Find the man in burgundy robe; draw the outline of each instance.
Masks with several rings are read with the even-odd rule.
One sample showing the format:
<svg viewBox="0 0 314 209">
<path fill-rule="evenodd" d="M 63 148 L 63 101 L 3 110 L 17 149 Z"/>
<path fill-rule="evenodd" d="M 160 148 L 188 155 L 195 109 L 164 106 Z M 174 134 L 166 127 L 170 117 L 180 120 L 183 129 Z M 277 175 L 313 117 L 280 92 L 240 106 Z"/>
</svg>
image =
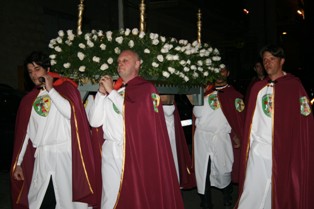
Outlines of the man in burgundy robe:
<svg viewBox="0 0 314 209">
<path fill-rule="evenodd" d="M 174 164 L 163 111 L 159 95 L 153 84 L 145 80 L 138 75 L 140 67 L 140 58 L 134 51 L 126 50 L 121 52 L 118 59 L 118 72 L 125 85 L 124 106 L 124 128 L 125 126 L 123 166 L 120 189 L 115 208 L 120 209 L 130 208 L 143 209 L 169 209 L 184 208 Z M 106 91 L 109 95 L 113 88 L 113 84 L 105 85 Z M 112 79 L 108 76 L 104 76 L 105 84 L 107 80 L 112 83 Z"/>
<path fill-rule="evenodd" d="M 261 50 L 261 55 L 266 70 L 268 74 L 268 78 L 255 84 L 252 88 L 247 108 L 247 112 L 244 133 L 244 140 L 241 155 L 241 165 L 238 208 L 257 208 L 264 204 L 263 208 L 282 209 L 306 209 L 313 208 L 314 202 L 313 196 L 314 192 L 314 121 L 308 97 L 299 79 L 292 75 L 283 71 L 282 67 L 285 61 L 284 51 L 281 47 L 273 45 L 268 45 Z M 267 134 L 271 137 L 264 138 L 260 136 L 256 138 L 256 134 Z M 262 160 L 264 166 L 253 167 Z M 265 178 L 269 178 L 266 184 L 259 185 Z M 269 117 L 270 123 L 265 123 Z M 265 126 L 270 127 L 265 130 Z M 260 132 L 261 128 L 264 132 Z"/>
<path fill-rule="evenodd" d="M 61 95 L 70 102 L 71 108 L 71 122 L 72 163 L 72 200 L 74 201 L 87 203 L 91 206 L 96 204 L 94 196 L 95 179 L 93 155 L 90 132 L 87 119 L 83 105 L 81 101 L 77 86 L 73 81 L 63 78 L 57 74 L 48 72 L 49 76 L 54 78 L 53 88 Z M 18 166 L 17 163 L 25 138 L 34 101 L 39 93 L 40 89 L 36 86 L 21 101 L 17 116 L 13 156 L 12 160 L 11 175 L 12 208 L 29 208 L 28 198 L 29 188 L 30 187 L 34 168 L 34 155 L 36 150 L 32 145 L 32 143 L 28 143 L 24 156 L 22 164 L 19 166 L 22 168 L 24 180 L 17 180 L 14 174 L 15 171 Z"/>
</svg>

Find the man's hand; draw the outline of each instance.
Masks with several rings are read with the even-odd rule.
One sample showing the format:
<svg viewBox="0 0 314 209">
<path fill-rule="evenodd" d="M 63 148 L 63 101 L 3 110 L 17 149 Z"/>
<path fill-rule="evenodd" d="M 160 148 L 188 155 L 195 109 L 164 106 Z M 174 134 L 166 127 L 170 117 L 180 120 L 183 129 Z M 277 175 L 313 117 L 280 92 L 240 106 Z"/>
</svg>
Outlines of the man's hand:
<svg viewBox="0 0 314 209">
<path fill-rule="evenodd" d="M 113 81 L 112 77 L 108 76 L 110 75 L 104 75 L 106 76 L 102 76 L 99 82 L 99 92 L 103 94 L 107 94 L 107 93 L 109 94 L 113 89 Z"/>
<path fill-rule="evenodd" d="M 13 174 L 15 180 L 21 181 L 22 180 L 23 181 L 24 180 L 24 176 L 22 167 L 20 166 L 16 166 L 16 168 Z"/>
</svg>

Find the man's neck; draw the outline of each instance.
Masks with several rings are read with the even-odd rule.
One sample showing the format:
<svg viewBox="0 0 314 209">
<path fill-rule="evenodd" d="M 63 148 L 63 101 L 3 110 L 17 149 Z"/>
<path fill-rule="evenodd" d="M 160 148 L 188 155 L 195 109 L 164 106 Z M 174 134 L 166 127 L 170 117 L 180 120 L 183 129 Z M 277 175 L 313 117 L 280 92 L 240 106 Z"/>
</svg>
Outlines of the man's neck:
<svg viewBox="0 0 314 209">
<path fill-rule="evenodd" d="M 281 71 L 276 74 L 274 75 L 269 75 L 269 77 L 272 81 L 276 80 L 281 77 L 287 74 L 285 73 L 287 72 Z"/>
</svg>

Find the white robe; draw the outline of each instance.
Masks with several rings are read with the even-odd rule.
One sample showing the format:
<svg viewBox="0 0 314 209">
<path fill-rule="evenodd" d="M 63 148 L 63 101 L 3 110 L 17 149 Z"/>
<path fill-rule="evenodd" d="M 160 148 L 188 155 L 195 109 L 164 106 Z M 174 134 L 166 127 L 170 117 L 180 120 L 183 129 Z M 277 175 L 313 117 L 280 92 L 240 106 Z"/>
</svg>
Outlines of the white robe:
<svg viewBox="0 0 314 209">
<path fill-rule="evenodd" d="M 272 84 L 271 83 L 269 87 L 265 87 L 258 93 L 255 111 L 253 116 L 252 127 L 250 137 L 250 148 L 243 192 L 240 198 L 238 209 L 243 209 L 250 208 L 255 209 L 271 209 L 271 186 L 272 164 L 272 117 L 267 116 L 264 112 L 262 108 L 263 104 L 265 104 L 265 101 L 262 101 L 263 96 L 267 94 L 272 95 L 273 91 Z"/>
<path fill-rule="evenodd" d="M 176 142 L 175 129 L 174 120 L 174 116 L 175 106 L 173 105 L 163 105 L 163 107 L 167 129 L 169 137 L 171 148 L 175 166 L 178 179 L 179 184 L 180 183 L 179 170 L 177 153 Z"/>
<path fill-rule="evenodd" d="M 110 209 L 114 208 L 119 190 L 122 170 L 123 144 L 123 133 L 124 129 L 123 114 L 123 106 L 124 98 L 119 94 L 123 94 L 124 88 L 119 90 L 119 93 L 114 90 L 107 96 L 103 95 L 98 92 L 96 95 L 94 103 L 91 108 L 88 115 L 89 121 L 92 127 L 98 127 L 102 126 L 103 128 L 105 142 L 102 146 L 102 169 L 101 167 L 103 185 L 102 188 L 102 192 L 101 209 Z"/>
<path fill-rule="evenodd" d="M 211 169 L 210 178 L 211 186 L 219 188 L 224 188 L 230 184 L 231 180 L 231 174 L 233 162 L 233 150 L 230 136 L 231 128 L 218 103 L 217 102 L 218 108 L 214 110 L 210 106 L 208 100 L 209 94 L 204 99 L 204 106 L 194 106 L 193 111 L 196 118 L 195 125 L 196 127 L 194 137 L 194 147 L 195 169 L 195 173 L 198 193 L 203 194 L 205 191 L 206 177 L 209 155 L 211 160 Z M 217 94 L 214 91 L 212 95 Z"/>
<path fill-rule="evenodd" d="M 61 209 L 88 208 L 87 203 L 72 202 L 72 172 L 71 129 L 70 121 L 71 115 L 71 110 L 70 103 L 59 94 L 55 89 L 51 89 L 49 93 L 45 90 L 40 92 L 37 98 L 43 96 L 42 102 L 43 106 L 34 104 L 32 108 L 26 135 L 18 161 L 18 165 L 21 165 L 29 139 L 31 140 L 32 144 L 36 149 L 33 175 L 28 195 L 29 207 L 31 209 L 35 209 L 40 208 L 51 177 L 52 178 L 56 200 L 56 209 Z M 42 116 L 37 113 L 43 110 L 48 112 L 46 116 Z"/>
</svg>

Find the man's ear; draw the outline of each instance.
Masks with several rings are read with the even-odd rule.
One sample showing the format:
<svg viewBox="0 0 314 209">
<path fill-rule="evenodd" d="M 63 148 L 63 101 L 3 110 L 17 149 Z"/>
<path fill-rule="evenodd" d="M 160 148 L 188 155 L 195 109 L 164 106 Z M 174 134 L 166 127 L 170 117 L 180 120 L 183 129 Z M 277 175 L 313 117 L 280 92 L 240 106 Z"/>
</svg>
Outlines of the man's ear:
<svg viewBox="0 0 314 209">
<path fill-rule="evenodd" d="M 140 61 L 136 61 L 135 65 L 138 70 L 140 67 Z"/>
<path fill-rule="evenodd" d="M 281 59 L 280 63 L 281 61 L 281 64 L 282 66 L 285 62 L 285 58 L 281 58 Z"/>
</svg>

